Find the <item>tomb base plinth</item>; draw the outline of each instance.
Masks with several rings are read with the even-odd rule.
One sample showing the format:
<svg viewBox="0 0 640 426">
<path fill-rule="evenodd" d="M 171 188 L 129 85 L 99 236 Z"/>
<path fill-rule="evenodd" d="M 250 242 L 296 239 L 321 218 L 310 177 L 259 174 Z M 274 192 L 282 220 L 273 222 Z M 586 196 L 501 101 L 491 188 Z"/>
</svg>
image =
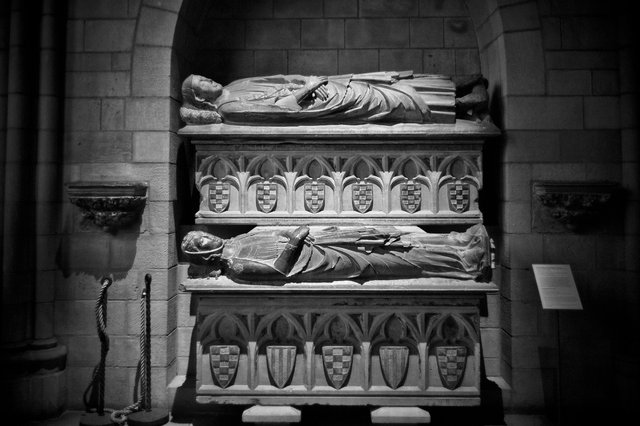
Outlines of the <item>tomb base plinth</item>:
<svg viewBox="0 0 640 426">
<path fill-rule="evenodd" d="M 191 259 L 190 276 L 212 276 L 186 279 L 181 289 L 191 293 L 196 315 L 196 398 L 202 404 L 236 404 L 264 407 L 319 405 L 371 407 L 373 423 L 428 423 L 429 415 L 421 406 L 480 406 L 481 361 L 480 316 L 487 294 L 498 292 L 495 284 L 444 278 L 381 279 L 353 281 L 275 283 L 243 266 L 244 260 L 270 256 L 270 244 L 248 245 L 237 263 L 232 257 L 233 250 L 222 254 L 223 269 L 216 269 L 214 248 L 193 244 L 195 237 L 182 252 Z M 385 232 L 406 231 L 422 242 L 421 231 L 462 232 L 484 222 L 479 203 L 482 182 L 482 151 L 485 140 L 501 133 L 493 124 L 460 120 L 447 124 L 397 124 L 244 126 L 225 124 L 186 126 L 178 132 L 194 146 L 194 183 L 200 195 L 194 226 L 223 238 L 237 238 L 238 226 L 290 227 L 309 226 L 313 237 L 315 227 L 368 227 Z M 413 273 L 396 265 L 416 266 L 394 255 L 384 256 L 385 245 L 369 259 L 360 253 L 371 253 L 371 246 L 345 249 L 344 240 L 319 246 L 312 270 L 332 272 L 332 277 L 462 276 L 443 273 L 441 261 L 461 257 L 462 270 L 479 262 L 462 253 L 460 234 L 443 235 L 437 247 L 445 250 L 435 263 Z M 250 284 L 237 284 L 225 275 L 250 280 Z M 299 275 L 301 280 L 323 279 L 321 275 Z M 325 246 L 341 254 L 322 255 Z M 429 257 L 436 248 L 431 246 L 423 256 Z"/>
<path fill-rule="evenodd" d="M 197 401 L 206 404 L 243 404 L 264 406 L 341 405 L 359 405 L 384 408 L 403 407 L 403 412 L 419 406 L 475 406 L 480 404 L 481 355 L 479 317 L 486 295 L 497 291 L 495 284 L 446 279 L 422 278 L 391 280 L 373 280 L 364 282 L 336 281 L 329 283 L 290 283 L 279 285 L 237 284 L 223 276 L 218 278 L 187 279 L 181 290 L 191 292 L 197 306 L 196 321 Z M 425 423 L 426 416 L 419 416 L 419 422 Z"/>
</svg>

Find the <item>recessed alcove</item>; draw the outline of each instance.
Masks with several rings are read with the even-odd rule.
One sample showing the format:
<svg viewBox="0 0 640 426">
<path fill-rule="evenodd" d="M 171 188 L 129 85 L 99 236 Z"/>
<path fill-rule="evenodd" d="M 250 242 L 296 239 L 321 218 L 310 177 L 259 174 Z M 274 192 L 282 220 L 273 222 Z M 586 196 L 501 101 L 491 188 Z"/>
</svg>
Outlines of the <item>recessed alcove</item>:
<svg viewBox="0 0 640 426">
<path fill-rule="evenodd" d="M 457 77 L 480 71 L 489 81 L 492 117 L 503 135 L 482 150 L 483 189 L 479 194 L 479 209 L 497 246 L 495 280 L 501 294 L 489 297 L 480 321 L 484 372 L 504 385 L 499 395 L 507 413 L 555 413 L 578 422 L 613 423 L 614 411 L 592 407 L 616 407 L 616 413 L 632 407 L 637 398 L 637 350 L 621 342 L 637 333 L 638 184 L 635 60 L 632 14 L 622 4 L 591 1 L 379 0 L 112 0 L 70 1 L 54 2 L 7 2 L 1 19 L 8 37 L 0 38 L 0 62 L 5 61 L 0 98 L 0 138 L 7 143 L 3 164 L 6 178 L 0 201 L 3 213 L 4 343 L 34 342 L 33 349 L 56 339 L 69 350 L 66 364 L 51 376 L 61 387 L 40 387 L 31 379 L 49 376 L 24 376 L 32 385 L 30 404 L 13 404 L 16 398 L 27 401 L 24 393 L 3 385 L 8 403 L 36 414 L 50 400 L 57 408 L 82 409 L 82 392 L 88 382 L 94 359 L 93 300 L 99 274 L 114 271 L 110 324 L 114 344 L 107 369 L 107 406 L 118 408 L 129 404 L 136 362 L 132 351 L 120 350 L 137 342 L 135 310 L 139 280 L 149 270 L 154 275 L 154 402 L 178 412 L 182 395 L 193 399 L 193 304 L 189 295 L 175 290 L 187 274 L 184 260 L 177 255 L 183 231 L 193 228 L 200 195 L 194 188 L 194 149 L 178 133 L 181 82 L 192 72 L 205 75 L 225 84 L 238 78 L 276 73 L 333 74 L 393 69 L 443 73 Z M 589 182 L 606 181 L 619 183 L 630 197 L 593 233 L 569 234 L 552 217 L 555 229 L 538 227 L 533 181 Z M 140 225 L 115 234 L 76 226 L 77 207 L 68 204 L 64 182 L 148 181 L 149 187 Z M 586 308 L 584 312 L 553 312 L 542 310 L 530 268 L 532 263 L 570 263 Z M 329 169 L 323 151 L 294 171 L 308 175 L 310 181 L 299 181 L 295 208 L 313 215 L 340 202 L 304 206 L 304 188 L 337 194 L 323 177 Z M 413 193 L 428 168 L 409 154 L 382 171 L 404 174 L 408 179 L 390 188 L 392 194 Z M 212 164 L 211 183 L 235 172 L 233 161 Z M 456 178 L 473 172 L 475 166 L 453 159 L 447 173 Z M 221 237 L 247 232 L 251 226 L 223 225 Z M 376 168 L 365 161 L 354 165 L 360 178 Z M 329 334 L 322 337 L 333 346 L 352 346 L 353 339 L 341 341 Z M 415 218 L 417 203 L 398 206 L 398 212 Z M 280 169 L 272 163 L 261 170 L 263 180 Z M 327 424 L 339 414 L 337 410 L 322 410 Z M 376 361 L 376 384 L 388 384 Z M 67 11 L 39 10 L 54 4 Z M 243 136 L 229 131 L 227 140 Z M 501 416 L 486 424 L 504 423 Z M 518 425 L 511 414 L 506 423 Z M 393 340 L 381 346 L 398 346 Z"/>
<path fill-rule="evenodd" d="M 442 74 L 460 78 L 481 72 L 481 61 L 475 29 L 469 10 L 463 1 L 444 2 L 416 1 L 394 3 L 377 1 L 359 3 L 355 0 L 345 1 L 274 1 L 184 0 L 176 28 L 175 49 L 181 81 L 191 73 L 204 75 L 224 85 L 234 80 L 259 75 L 283 74 L 334 75 L 369 72 L 381 70 L 392 71 L 411 70 L 415 73 Z"/>
<path fill-rule="evenodd" d="M 311 224 L 431 224 L 449 229 L 482 222 L 482 214 L 477 207 L 477 188 L 482 187 L 482 140 L 500 134 L 491 124 L 461 120 L 457 123 L 389 126 L 303 125 L 259 127 L 228 124 L 190 125 L 178 131 L 195 150 L 195 183 L 202 196 L 195 223 L 207 229 L 223 228 L 227 233 L 236 224 L 282 225 Z M 206 7 L 197 1 L 186 2 L 176 32 L 178 67 L 181 80 L 192 74 L 204 75 L 224 85 L 235 79 L 272 74 L 333 75 L 377 71 L 405 71 L 445 74 L 457 79 L 480 73 L 480 55 L 475 29 L 464 3 L 405 2 L 393 6 L 391 16 L 387 2 L 344 2 L 356 6 L 335 9 L 336 3 L 274 1 L 258 6 L 251 2 L 236 8 L 225 2 L 211 3 Z M 362 341 L 375 340 L 375 351 L 358 361 L 354 381 L 364 381 L 359 394 L 364 399 L 371 385 L 374 393 L 403 386 L 403 381 L 390 380 L 378 352 L 382 349 L 403 356 L 399 346 L 412 341 L 408 357 L 411 373 L 405 391 L 431 386 L 429 395 L 441 395 L 438 374 L 416 373 L 427 361 L 435 373 L 436 352 L 429 354 L 420 340 L 423 332 L 413 331 L 413 340 L 391 333 L 392 326 L 379 328 L 393 336 L 379 341 L 372 335 Z M 245 393 L 235 403 L 243 402 L 250 392 L 262 401 L 277 401 L 269 386 L 284 389 L 289 381 L 277 379 L 268 368 L 259 334 L 243 343 L 251 346 L 256 338 L 261 352 L 240 357 L 237 384 Z M 217 315 L 221 307 L 213 302 L 219 290 L 229 298 L 223 303 L 229 307 L 244 303 L 242 287 L 221 288 L 226 281 L 209 282 L 192 277 L 181 284 L 198 302 L 198 318 Z M 309 370 L 323 371 L 319 360 L 311 361 L 309 347 L 288 342 L 289 356 L 299 360 L 291 384 L 297 395 L 292 400 L 306 405 L 311 389 L 326 392 L 340 385 L 319 384 L 319 388 L 301 386 L 322 376 Z M 208 376 L 206 347 L 197 339 L 196 348 L 198 401 L 211 402 L 225 396 Z M 457 403 L 475 405 L 479 400 L 478 337 L 468 352 L 471 365 L 466 374 Z M 292 291 L 290 300 L 272 289 L 250 287 L 260 299 L 270 290 L 275 310 L 287 313 L 287 321 L 298 324 L 297 312 L 289 315 L 297 288 L 293 283 L 282 294 Z M 480 327 L 479 319 L 473 319 L 478 294 L 486 290 L 494 300 L 498 298 L 494 284 L 475 288 L 471 283 L 462 305 L 466 304 L 465 319 Z M 355 286 L 338 295 L 328 287 L 316 292 L 336 304 L 351 292 L 358 294 Z M 302 198 L 315 191 L 326 196 L 326 202 L 309 206 Z M 404 297 L 391 284 L 378 290 L 398 298 L 399 307 Z M 499 355 L 488 361 L 490 375 L 500 375 Z M 356 192 L 373 194 L 360 205 L 351 200 Z M 459 191 L 464 201 L 454 207 L 449 200 L 452 191 Z M 265 190 L 273 200 L 268 206 L 260 204 Z M 374 366 L 369 384 L 368 358 L 371 354 Z M 300 364 L 305 359 L 314 365 L 302 372 Z M 424 321 L 406 314 L 401 321 Z M 300 296 L 313 288 L 300 287 Z M 416 394 L 412 401 L 426 401 Z M 377 301 L 361 301 L 374 307 Z M 397 174 L 396 181 L 384 181 Z M 399 198 L 411 198 L 404 205 Z"/>
</svg>

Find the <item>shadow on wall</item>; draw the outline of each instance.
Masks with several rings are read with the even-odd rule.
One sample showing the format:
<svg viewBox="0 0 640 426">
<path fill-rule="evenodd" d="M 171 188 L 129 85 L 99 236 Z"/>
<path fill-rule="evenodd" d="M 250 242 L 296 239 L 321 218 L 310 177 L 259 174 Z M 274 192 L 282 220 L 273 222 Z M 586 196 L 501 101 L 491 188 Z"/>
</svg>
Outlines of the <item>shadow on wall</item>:
<svg viewBox="0 0 640 426">
<path fill-rule="evenodd" d="M 67 231 L 61 241 L 56 256 L 56 262 L 64 277 L 68 277 L 73 273 L 82 273 L 92 276 L 98 280 L 104 276 L 111 276 L 115 281 L 124 279 L 132 268 L 138 254 L 137 246 L 140 235 L 144 228 L 144 223 L 143 215 L 138 216 L 133 222 L 121 228 L 107 231 L 94 224 L 92 220 L 83 215 L 78 208 L 72 206 L 74 212 L 66 217 L 72 218 L 64 225 Z M 143 257 L 146 253 L 140 253 Z M 68 228 L 72 228 L 70 233 Z"/>
<path fill-rule="evenodd" d="M 479 195 L 479 207 L 482 212 L 485 225 L 490 227 L 499 226 L 500 184 L 500 173 L 501 167 L 500 162 L 503 155 L 505 143 L 505 136 L 504 135 L 490 140 L 486 142 L 483 148 L 483 185 Z M 504 109 L 501 86 L 495 82 L 491 82 L 493 88 L 489 97 L 490 101 L 490 115 L 494 123 L 499 129 L 503 130 L 503 119 Z"/>
</svg>

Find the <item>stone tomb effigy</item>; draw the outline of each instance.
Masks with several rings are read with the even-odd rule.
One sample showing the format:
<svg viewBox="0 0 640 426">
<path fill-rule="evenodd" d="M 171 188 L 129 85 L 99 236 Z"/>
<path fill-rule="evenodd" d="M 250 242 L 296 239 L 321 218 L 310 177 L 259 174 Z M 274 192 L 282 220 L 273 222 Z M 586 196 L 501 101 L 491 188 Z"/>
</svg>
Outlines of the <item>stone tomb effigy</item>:
<svg viewBox="0 0 640 426">
<path fill-rule="evenodd" d="M 407 112 L 406 99 L 390 99 L 392 117 L 380 122 L 361 116 L 352 122 L 343 108 L 333 124 L 327 115 L 301 120 L 285 102 L 275 110 L 279 115 L 270 122 L 272 109 L 243 100 L 224 109 L 239 98 L 223 92 L 228 102 L 194 107 L 182 87 L 186 107 L 195 110 L 182 115 L 188 125 L 179 131 L 195 148 L 195 183 L 201 195 L 196 218 L 197 230 L 188 233 L 181 246 L 189 263 L 189 277 L 180 287 L 196 299 L 197 400 L 202 403 L 255 405 L 243 414 L 244 421 L 299 421 L 299 412 L 291 407 L 312 404 L 373 406 L 372 421 L 427 422 L 429 413 L 416 407 L 480 405 L 481 354 L 479 320 L 481 303 L 498 288 L 491 282 L 491 249 L 478 206 L 478 192 L 482 185 L 482 147 L 485 140 L 500 133 L 489 121 L 455 119 L 455 86 L 442 76 L 435 76 L 437 94 L 421 93 L 428 101 L 421 123 L 397 116 L 398 103 Z M 302 110 L 315 108 L 304 103 L 329 103 L 346 94 L 330 86 L 331 77 L 287 87 L 282 97 L 293 96 Z M 229 225 L 257 225 L 249 232 L 222 239 L 214 235 L 221 230 L 228 235 Z M 415 96 L 417 81 L 406 92 Z M 379 109 L 368 117 L 384 116 Z M 382 84 L 395 89 L 395 81 Z"/>
</svg>

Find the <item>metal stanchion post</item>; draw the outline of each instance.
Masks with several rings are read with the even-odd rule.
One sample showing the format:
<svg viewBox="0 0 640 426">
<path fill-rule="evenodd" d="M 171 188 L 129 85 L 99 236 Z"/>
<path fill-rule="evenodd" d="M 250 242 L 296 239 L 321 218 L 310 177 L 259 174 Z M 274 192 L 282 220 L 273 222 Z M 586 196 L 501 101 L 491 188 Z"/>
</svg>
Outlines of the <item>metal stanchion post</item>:
<svg viewBox="0 0 640 426">
<path fill-rule="evenodd" d="M 150 300 L 150 287 L 152 279 L 150 274 L 145 274 L 145 287 L 142 294 L 144 301 L 144 321 L 141 325 L 141 332 L 144 336 L 143 352 L 141 356 L 142 369 L 141 380 L 141 389 L 142 393 L 140 410 L 127 416 L 127 422 L 128 426 L 159 426 L 168 423 L 169 419 L 169 414 L 168 410 L 160 408 L 152 408 L 151 399 L 151 355 L 150 351 L 151 327 L 150 313 L 151 309 Z"/>
<path fill-rule="evenodd" d="M 101 283 L 101 287 L 95 310 L 98 334 L 101 344 L 101 355 L 99 363 L 94 369 L 92 379 L 84 394 L 84 402 L 87 412 L 82 415 L 78 425 L 82 426 L 96 426 L 115 425 L 109 414 L 105 414 L 104 404 L 105 390 L 105 380 L 106 356 L 109 350 L 109 338 L 106 332 L 107 320 L 107 291 L 112 282 L 111 278 L 102 278 Z M 87 396 L 90 392 L 92 401 L 89 401 Z M 90 412 L 90 409 L 95 407 L 96 412 Z"/>
</svg>

